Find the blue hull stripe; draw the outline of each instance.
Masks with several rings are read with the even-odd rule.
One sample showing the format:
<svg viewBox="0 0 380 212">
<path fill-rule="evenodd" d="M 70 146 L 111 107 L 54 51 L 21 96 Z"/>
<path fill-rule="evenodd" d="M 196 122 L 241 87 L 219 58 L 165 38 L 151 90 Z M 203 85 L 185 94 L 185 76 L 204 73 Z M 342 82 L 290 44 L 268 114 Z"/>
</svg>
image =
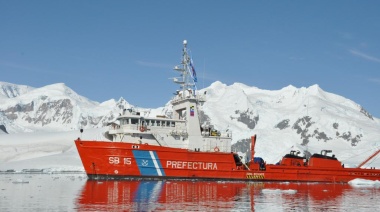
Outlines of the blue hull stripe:
<svg viewBox="0 0 380 212">
<path fill-rule="evenodd" d="M 165 173 L 163 169 L 160 161 L 156 152 L 154 151 L 150 151 L 134 150 L 132 151 L 138 167 L 141 175 L 144 176 L 165 176 Z"/>
</svg>

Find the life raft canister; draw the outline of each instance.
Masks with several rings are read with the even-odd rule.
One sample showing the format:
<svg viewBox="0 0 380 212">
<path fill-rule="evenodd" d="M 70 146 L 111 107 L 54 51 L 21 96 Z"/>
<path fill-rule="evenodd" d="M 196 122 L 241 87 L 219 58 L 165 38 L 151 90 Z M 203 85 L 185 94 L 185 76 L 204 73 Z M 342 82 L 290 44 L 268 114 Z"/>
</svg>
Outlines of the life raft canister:
<svg viewBox="0 0 380 212">
<path fill-rule="evenodd" d="M 219 152 L 221 150 L 216 146 L 214 149 L 215 152 Z"/>
</svg>

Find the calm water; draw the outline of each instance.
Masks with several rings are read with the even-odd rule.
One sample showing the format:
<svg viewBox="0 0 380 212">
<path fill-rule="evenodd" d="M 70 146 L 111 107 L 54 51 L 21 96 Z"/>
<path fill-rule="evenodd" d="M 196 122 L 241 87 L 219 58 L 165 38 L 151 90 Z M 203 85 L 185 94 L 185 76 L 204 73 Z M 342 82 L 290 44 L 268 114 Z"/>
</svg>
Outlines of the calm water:
<svg viewBox="0 0 380 212">
<path fill-rule="evenodd" d="M 83 174 L 0 174 L 0 211 L 128 211 L 380 211 L 380 187 L 353 187 L 347 184 L 287 183 L 249 183 L 243 182 L 177 181 L 173 180 L 163 181 L 87 181 L 87 177 Z"/>
</svg>

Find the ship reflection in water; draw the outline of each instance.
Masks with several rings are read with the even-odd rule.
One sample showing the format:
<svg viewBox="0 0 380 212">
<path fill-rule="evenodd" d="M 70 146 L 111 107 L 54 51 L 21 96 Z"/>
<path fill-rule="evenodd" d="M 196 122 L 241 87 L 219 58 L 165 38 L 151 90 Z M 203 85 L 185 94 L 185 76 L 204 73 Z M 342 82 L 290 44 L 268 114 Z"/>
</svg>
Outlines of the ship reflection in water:
<svg viewBox="0 0 380 212">
<path fill-rule="evenodd" d="M 163 211 L 171 210 L 192 211 L 204 211 L 208 210 L 219 211 L 266 211 L 270 210 L 279 211 L 287 211 L 291 210 L 300 211 L 368 211 L 372 211 L 379 210 L 380 192 L 379 188 L 374 187 L 362 188 L 355 188 L 347 184 L 300 183 L 263 183 L 196 181 L 87 181 L 83 187 L 81 195 L 77 198 L 77 208 L 81 211 Z"/>
</svg>

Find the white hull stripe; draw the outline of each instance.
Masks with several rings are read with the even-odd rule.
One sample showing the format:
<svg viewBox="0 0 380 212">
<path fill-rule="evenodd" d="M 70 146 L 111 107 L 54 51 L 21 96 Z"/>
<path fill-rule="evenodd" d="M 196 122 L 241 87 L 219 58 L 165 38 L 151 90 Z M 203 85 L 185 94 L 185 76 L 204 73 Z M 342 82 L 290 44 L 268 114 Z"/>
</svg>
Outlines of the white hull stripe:
<svg viewBox="0 0 380 212">
<path fill-rule="evenodd" d="M 158 176 L 162 176 L 162 173 L 160 168 L 157 162 L 154 154 L 153 151 L 149 151 L 151 157 L 154 165 L 156 169 Z"/>
</svg>

